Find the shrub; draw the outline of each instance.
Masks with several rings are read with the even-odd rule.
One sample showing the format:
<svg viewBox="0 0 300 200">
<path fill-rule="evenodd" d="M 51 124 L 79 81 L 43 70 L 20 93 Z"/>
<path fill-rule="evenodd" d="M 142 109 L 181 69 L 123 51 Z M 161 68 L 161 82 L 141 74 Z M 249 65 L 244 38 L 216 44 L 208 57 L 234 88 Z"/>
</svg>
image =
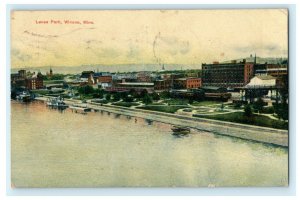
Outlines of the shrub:
<svg viewBox="0 0 300 200">
<path fill-rule="evenodd" d="M 244 109 L 244 115 L 247 117 L 251 117 L 252 115 L 252 109 L 250 105 L 246 105 Z"/>
<path fill-rule="evenodd" d="M 265 102 L 261 99 L 263 98 L 259 98 L 256 102 L 253 103 L 253 107 L 254 109 L 259 111 L 260 113 L 262 111 L 263 107 L 265 104 Z"/>
<path fill-rule="evenodd" d="M 109 94 L 106 95 L 106 99 L 108 102 L 111 98 L 111 95 Z"/>
<path fill-rule="evenodd" d="M 275 111 L 273 106 L 269 106 L 271 107 L 264 107 L 261 112 L 264 113 L 269 114 L 273 114 Z"/>
<path fill-rule="evenodd" d="M 153 100 L 160 100 L 160 95 L 159 97 L 158 93 L 154 92 L 153 94 L 152 92 L 152 96 Z"/>
<path fill-rule="evenodd" d="M 151 97 L 147 94 L 148 95 L 145 95 L 143 99 L 143 103 L 147 105 L 147 104 L 151 104 L 153 102 Z"/>
</svg>

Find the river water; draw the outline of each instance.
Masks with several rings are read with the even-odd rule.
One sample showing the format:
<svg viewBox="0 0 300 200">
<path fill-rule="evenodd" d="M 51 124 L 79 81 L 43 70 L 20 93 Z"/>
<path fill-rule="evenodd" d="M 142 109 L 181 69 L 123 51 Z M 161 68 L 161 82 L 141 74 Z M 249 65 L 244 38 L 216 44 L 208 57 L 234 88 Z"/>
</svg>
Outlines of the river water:
<svg viewBox="0 0 300 200">
<path fill-rule="evenodd" d="M 92 112 L 85 115 L 74 113 L 68 109 L 62 112 L 47 108 L 43 102 L 37 102 L 22 104 L 12 100 L 11 105 L 11 178 L 13 187 L 98 187 L 145 186 L 168 187 L 173 186 L 184 187 L 188 186 L 195 187 L 209 186 L 213 187 L 236 186 L 288 186 L 288 148 L 278 147 L 194 130 L 188 136 L 180 137 L 172 135 L 171 125 L 130 117 L 104 112 Z"/>
</svg>

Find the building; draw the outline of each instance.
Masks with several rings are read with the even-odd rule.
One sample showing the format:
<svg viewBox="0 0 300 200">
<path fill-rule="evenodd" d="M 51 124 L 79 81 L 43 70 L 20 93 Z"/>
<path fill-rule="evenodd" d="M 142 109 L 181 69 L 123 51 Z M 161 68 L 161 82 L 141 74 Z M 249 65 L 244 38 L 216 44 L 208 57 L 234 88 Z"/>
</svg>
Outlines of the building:
<svg viewBox="0 0 300 200">
<path fill-rule="evenodd" d="M 140 92 L 144 90 L 147 90 L 148 93 L 153 93 L 154 91 L 154 83 L 152 82 L 121 82 L 123 83 L 118 83 L 110 88 L 105 89 L 108 91 L 126 91 L 135 90 L 136 92 Z"/>
<path fill-rule="evenodd" d="M 236 61 L 232 61 L 231 63 L 221 63 L 215 62 L 212 64 L 202 64 L 202 85 L 205 86 L 210 86 L 221 87 L 232 88 L 245 86 L 246 84 L 250 82 L 250 80 L 254 75 L 254 71 L 255 61 L 251 63 L 247 63 L 245 59 L 241 62 L 237 63 Z"/>
<path fill-rule="evenodd" d="M 257 75 L 256 77 L 255 75 L 245 87 L 248 88 L 266 88 L 275 87 L 276 85 L 276 78 L 272 76 L 268 75 Z"/>
<path fill-rule="evenodd" d="M 22 87 L 31 90 L 36 89 L 40 89 L 44 87 L 43 82 L 43 75 L 39 71 L 36 75 L 35 72 L 31 73 L 30 72 L 26 72 L 26 70 L 19 70 L 18 73 L 11 74 L 11 87 L 14 88 Z"/>
<path fill-rule="evenodd" d="M 99 76 L 98 79 L 98 83 L 112 83 L 112 76 Z"/>
<path fill-rule="evenodd" d="M 96 83 L 96 80 L 94 78 L 94 71 L 83 71 L 80 77 L 80 81 L 82 82 L 86 82 L 87 84 L 92 85 Z"/>
<path fill-rule="evenodd" d="M 171 79 L 165 79 L 161 80 L 155 80 L 154 83 L 154 90 L 159 91 L 167 91 L 171 89 L 172 87 L 172 83 Z"/>
<path fill-rule="evenodd" d="M 151 82 L 151 72 L 143 71 L 142 72 L 138 72 L 136 76 L 137 76 L 137 82 Z"/>
<path fill-rule="evenodd" d="M 25 87 L 30 90 L 38 89 L 42 89 L 44 87 L 43 84 L 43 77 L 41 73 L 39 71 L 37 75 L 35 75 L 35 74 L 31 77 L 26 78 L 25 81 Z"/>
<path fill-rule="evenodd" d="M 18 73 L 15 73 L 11 74 L 11 86 L 12 88 L 17 87 L 25 87 L 26 71 L 27 70 L 19 70 Z"/>
<path fill-rule="evenodd" d="M 250 82 L 243 88 L 242 87 L 240 91 L 242 99 L 246 101 L 250 100 L 250 102 L 253 102 L 256 98 L 261 97 L 268 97 L 275 98 L 277 102 L 279 99 L 279 90 L 280 86 L 278 85 L 278 81 L 276 78 L 269 75 L 256 75 L 256 76 L 252 78 Z"/>
<path fill-rule="evenodd" d="M 229 101 L 227 100 L 231 98 L 231 93 L 228 93 L 226 88 L 210 86 L 206 86 L 208 87 L 204 87 L 200 88 L 205 92 L 205 99 L 210 100 L 218 100 L 227 101 Z"/>
<path fill-rule="evenodd" d="M 271 75 L 271 76 L 280 78 L 286 76 L 287 76 L 288 73 L 287 64 L 270 64 L 266 63 L 264 64 L 260 64 L 255 67 L 255 74 L 258 75 Z"/>
<path fill-rule="evenodd" d="M 202 86 L 201 79 L 199 78 L 192 77 L 188 77 L 186 78 L 179 78 L 174 80 L 173 85 L 174 83 L 174 88 L 177 89 L 187 89 L 198 88 Z"/>
<path fill-rule="evenodd" d="M 46 73 L 47 77 L 50 78 L 53 76 L 53 71 L 51 67 L 49 71 L 49 72 Z"/>
</svg>

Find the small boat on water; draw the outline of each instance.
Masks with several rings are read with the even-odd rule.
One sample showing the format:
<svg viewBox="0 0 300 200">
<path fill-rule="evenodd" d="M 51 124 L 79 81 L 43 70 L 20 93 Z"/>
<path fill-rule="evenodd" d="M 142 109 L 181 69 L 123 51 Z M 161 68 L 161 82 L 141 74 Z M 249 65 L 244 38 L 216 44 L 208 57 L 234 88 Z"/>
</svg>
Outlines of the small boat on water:
<svg viewBox="0 0 300 200">
<path fill-rule="evenodd" d="M 190 128 L 181 126 L 174 126 L 170 129 L 173 131 L 173 134 L 186 134 L 190 133 Z"/>
<path fill-rule="evenodd" d="M 47 106 L 52 107 L 50 108 L 64 109 L 68 107 L 69 106 L 65 104 L 62 97 L 60 96 L 58 97 L 52 97 L 48 98 L 47 102 Z"/>
<path fill-rule="evenodd" d="M 30 102 L 32 100 L 31 95 L 27 92 L 23 91 L 23 92 L 18 95 L 17 95 L 16 99 L 23 102 Z"/>
</svg>

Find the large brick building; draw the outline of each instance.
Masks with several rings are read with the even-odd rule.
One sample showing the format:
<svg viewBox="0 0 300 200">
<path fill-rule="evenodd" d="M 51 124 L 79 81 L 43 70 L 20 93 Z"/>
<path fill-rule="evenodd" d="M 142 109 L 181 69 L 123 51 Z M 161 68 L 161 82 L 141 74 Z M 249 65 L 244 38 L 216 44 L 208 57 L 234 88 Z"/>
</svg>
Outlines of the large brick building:
<svg viewBox="0 0 300 200">
<path fill-rule="evenodd" d="M 175 79 L 174 82 L 174 88 L 177 89 L 187 89 L 198 88 L 202 86 L 201 80 L 200 78 L 190 77 L 186 77 L 188 78 L 183 78 Z"/>
<path fill-rule="evenodd" d="M 110 75 L 106 75 L 104 76 L 99 76 L 98 79 L 98 83 L 112 83 L 112 76 Z"/>
<path fill-rule="evenodd" d="M 232 88 L 245 86 L 246 84 L 250 82 L 251 79 L 254 75 L 254 70 L 255 62 L 249 63 L 246 62 L 246 60 L 242 60 L 244 61 L 238 63 L 234 61 L 230 63 L 220 63 L 216 62 L 212 64 L 202 64 L 202 85 L 205 86 L 209 86 L 224 87 L 228 88 L 228 87 Z"/>
<path fill-rule="evenodd" d="M 170 90 L 172 86 L 172 82 L 171 79 L 165 79 L 161 80 L 155 80 L 154 83 L 154 89 L 158 91 L 166 91 Z"/>
<path fill-rule="evenodd" d="M 43 76 L 40 71 L 37 74 L 28 72 L 28 74 L 27 75 L 26 70 L 19 70 L 18 73 L 14 74 L 11 74 L 11 84 L 12 88 L 24 87 L 25 88 L 31 90 L 36 89 L 40 89 L 44 87 L 43 82 Z"/>
</svg>

